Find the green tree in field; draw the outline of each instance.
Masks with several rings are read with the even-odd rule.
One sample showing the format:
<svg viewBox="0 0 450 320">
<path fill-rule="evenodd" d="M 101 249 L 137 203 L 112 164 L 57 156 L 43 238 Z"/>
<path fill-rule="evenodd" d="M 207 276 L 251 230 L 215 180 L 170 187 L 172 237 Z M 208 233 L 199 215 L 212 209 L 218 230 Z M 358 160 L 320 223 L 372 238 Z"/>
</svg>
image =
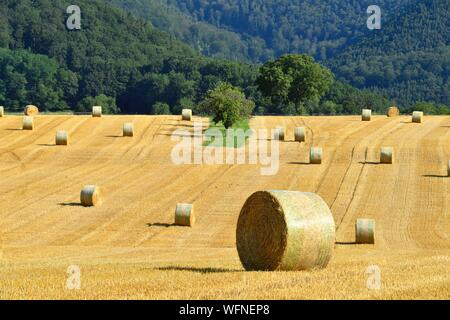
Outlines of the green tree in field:
<svg viewBox="0 0 450 320">
<path fill-rule="evenodd" d="M 255 104 L 253 101 L 246 98 L 244 93 L 239 89 L 227 83 L 221 82 L 215 89 L 208 91 L 208 92 L 204 100 L 200 105 L 200 111 L 213 115 L 213 121 L 216 123 L 222 122 L 225 128 L 231 128 L 237 121 L 244 119 L 249 118 L 255 108 Z"/>
<path fill-rule="evenodd" d="M 91 112 L 93 106 L 102 106 L 102 112 L 106 114 L 115 114 L 120 111 L 117 106 L 115 98 L 109 97 L 103 94 L 101 94 L 95 97 L 87 97 L 83 99 L 77 104 L 76 111 L 79 112 Z"/>
<path fill-rule="evenodd" d="M 157 115 L 169 115 L 171 114 L 170 110 L 170 106 L 168 104 L 160 102 L 156 102 L 152 107 L 152 114 Z"/>
<path fill-rule="evenodd" d="M 333 82 L 334 77 L 331 71 L 317 63 L 316 64 L 311 56 L 303 55 L 289 54 L 281 57 L 274 61 L 270 61 L 261 67 L 259 76 L 256 81 L 257 86 L 263 95 L 271 98 L 273 103 L 277 104 L 281 110 L 282 105 L 294 104 L 299 113 L 307 100 L 319 100 L 328 90 Z"/>
</svg>

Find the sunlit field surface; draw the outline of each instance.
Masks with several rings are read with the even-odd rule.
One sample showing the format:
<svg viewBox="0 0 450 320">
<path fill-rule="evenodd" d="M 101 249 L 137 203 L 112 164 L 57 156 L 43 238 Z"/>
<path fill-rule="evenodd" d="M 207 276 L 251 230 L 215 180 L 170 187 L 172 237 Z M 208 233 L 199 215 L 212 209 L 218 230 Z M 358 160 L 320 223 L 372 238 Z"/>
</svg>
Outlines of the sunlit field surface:
<svg viewBox="0 0 450 320">
<path fill-rule="evenodd" d="M 89 116 L 52 115 L 35 117 L 35 131 L 21 131 L 22 116 L 0 117 L 0 299 L 419 299 L 450 299 L 450 180 L 447 176 L 447 163 L 450 158 L 450 117 L 425 117 L 423 124 L 412 124 L 410 116 L 395 117 L 375 116 L 371 122 L 362 122 L 359 116 L 333 117 L 256 117 L 249 122 L 254 129 L 286 127 L 286 142 L 280 143 L 280 169 L 275 176 L 261 176 L 261 165 L 174 165 L 170 154 L 177 142 L 170 140 L 175 129 L 193 130 L 192 123 L 182 122 L 178 116 L 107 116 L 96 119 Z M 266 189 L 298 190 L 318 193 L 331 208 L 337 227 L 334 255 L 327 269 L 295 272 L 245 272 L 240 263 L 235 244 L 236 224 L 241 207 L 253 192 Z M 376 245 L 356 245 L 354 226 L 356 218 L 372 218 L 376 220 Z M 197 223 L 193 228 L 173 226 L 175 205 L 180 202 L 195 204 Z M 79 205 L 79 191 L 87 184 L 100 185 L 104 191 L 102 207 L 85 208 Z M 366 269 L 372 265 L 379 266 L 381 273 L 381 289 L 368 289 Z M 80 266 L 81 285 L 79 290 L 69 290 L 67 268 L 72 265 Z M 394 147 L 396 160 L 393 165 L 379 165 L 379 151 L 382 146 Z M 321 146 L 324 151 L 323 165 L 307 165 L 310 146 Z M 54 137 L 57 130 L 68 130 L 70 137 L 69 147 L 55 146 Z M 307 141 L 303 144 L 294 142 L 293 127 L 307 126 Z M 122 138 L 123 122 L 134 122 L 135 134 L 133 138 Z M 207 119 L 193 118 L 206 123 Z"/>
</svg>

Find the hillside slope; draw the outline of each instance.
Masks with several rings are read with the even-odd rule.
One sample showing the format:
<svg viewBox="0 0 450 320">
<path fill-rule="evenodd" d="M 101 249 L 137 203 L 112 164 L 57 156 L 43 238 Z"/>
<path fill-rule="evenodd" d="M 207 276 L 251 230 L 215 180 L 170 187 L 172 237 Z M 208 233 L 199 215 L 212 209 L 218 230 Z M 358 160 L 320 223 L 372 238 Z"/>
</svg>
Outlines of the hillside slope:
<svg viewBox="0 0 450 320">
<path fill-rule="evenodd" d="M 2 26 L 0 37 L 0 44 L 3 48 L 14 51 L 25 50 L 33 54 L 45 55 L 58 63 L 60 68 L 69 70 L 75 74 L 78 81 L 62 82 L 62 87 L 75 85 L 75 95 L 66 95 L 62 97 L 64 104 L 53 104 L 50 99 L 39 106 L 44 110 L 60 110 L 69 107 L 75 110 L 79 101 L 90 96 L 95 97 L 102 94 L 118 99 L 119 107 L 126 113 L 151 113 L 153 104 L 160 102 L 169 104 L 172 112 L 178 112 L 183 101 L 195 102 L 208 90 L 221 80 L 227 80 L 246 89 L 251 83 L 255 73 L 254 68 L 236 63 L 206 59 L 198 55 L 195 51 L 168 34 L 156 29 L 144 21 L 136 18 L 124 11 L 113 7 L 100 0 L 78 0 L 82 16 L 80 31 L 68 31 L 65 24 L 67 17 L 66 10 L 71 3 L 67 1 L 53 0 L 40 1 L 24 0 L 7 0 L 0 3 L 0 19 Z M 30 103 L 37 103 L 20 94 L 7 96 L 8 101 L 0 96 L 0 103 L 12 101 L 10 108 Z M 158 88 L 147 87 L 145 92 L 152 90 L 151 95 L 143 96 L 142 92 L 143 82 L 157 81 Z M 139 101 L 139 105 L 129 105 L 126 101 Z M 33 83 L 27 89 L 32 90 Z"/>
<path fill-rule="evenodd" d="M 392 19 L 388 20 L 383 24 L 382 29 L 368 34 L 355 40 L 353 44 L 344 49 L 342 53 L 332 59 L 331 66 L 340 78 L 349 81 L 353 86 L 374 88 L 388 95 L 402 104 L 411 104 L 418 101 L 436 101 L 450 106 L 450 7 L 447 0 L 431 0 L 429 1 L 417 1 L 405 7 Z"/>
</svg>

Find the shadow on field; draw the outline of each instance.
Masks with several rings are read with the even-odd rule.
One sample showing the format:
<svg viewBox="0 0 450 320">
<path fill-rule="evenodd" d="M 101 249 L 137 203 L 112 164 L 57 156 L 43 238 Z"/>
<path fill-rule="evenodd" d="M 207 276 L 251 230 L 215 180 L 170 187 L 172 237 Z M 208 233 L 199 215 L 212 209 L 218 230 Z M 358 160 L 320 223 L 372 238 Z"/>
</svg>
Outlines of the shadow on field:
<svg viewBox="0 0 450 320">
<path fill-rule="evenodd" d="M 84 206 L 80 203 L 76 203 L 74 202 L 72 203 L 61 203 L 57 204 L 60 206 L 69 207 L 80 207 Z"/>
<path fill-rule="evenodd" d="M 157 268 L 157 270 L 162 271 L 186 271 L 204 274 L 215 273 L 220 273 L 239 272 L 243 272 L 243 270 L 230 269 L 220 268 L 210 268 L 212 267 L 206 268 L 185 267 L 181 267 L 170 266 L 166 267 Z"/>
<path fill-rule="evenodd" d="M 312 164 L 309 162 L 289 162 L 286 164 L 295 165 L 314 165 L 316 164 Z"/>
<path fill-rule="evenodd" d="M 124 136 L 118 135 L 109 135 L 105 137 L 109 138 L 121 138 Z"/>
<path fill-rule="evenodd" d="M 361 161 L 358 163 L 362 164 L 373 165 L 385 165 L 385 163 L 377 162 L 365 161 Z"/>
<path fill-rule="evenodd" d="M 147 223 L 146 225 L 149 227 L 157 227 L 166 228 L 178 226 L 176 224 L 162 223 Z"/>
<path fill-rule="evenodd" d="M 335 245 L 344 245 L 348 246 L 351 245 L 355 245 L 358 243 L 354 242 L 335 242 Z"/>
<path fill-rule="evenodd" d="M 430 175 L 423 175 L 423 177 L 434 178 L 450 178 L 446 175 L 432 175 L 428 174 Z"/>
<path fill-rule="evenodd" d="M 23 131 L 23 129 L 12 128 L 8 128 L 3 130 L 10 131 Z"/>
<path fill-rule="evenodd" d="M 55 147 L 57 145 L 55 144 L 37 144 L 37 146 L 51 147 Z"/>
</svg>

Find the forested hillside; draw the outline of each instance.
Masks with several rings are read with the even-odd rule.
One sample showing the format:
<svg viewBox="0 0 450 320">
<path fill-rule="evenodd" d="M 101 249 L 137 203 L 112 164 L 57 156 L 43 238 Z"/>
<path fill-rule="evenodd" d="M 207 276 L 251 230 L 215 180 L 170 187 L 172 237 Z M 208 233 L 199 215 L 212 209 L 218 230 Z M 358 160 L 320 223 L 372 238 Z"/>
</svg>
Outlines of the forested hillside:
<svg viewBox="0 0 450 320">
<path fill-rule="evenodd" d="M 448 0 L 430 0 L 426 1 L 415 1 L 398 13 L 395 19 L 388 20 L 380 30 L 359 38 L 341 53 L 333 59 L 331 65 L 339 77 L 358 87 L 374 88 L 405 105 L 409 105 L 418 101 L 433 101 L 450 105 L 450 8 Z"/>
<path fill-rule="evenodd" d="M 80 107 L 81 100 L 103 94 L 117 99 L 119 108 L 126 113 L 151 113 L 157 102 L 168 104 L 171 112 L 178 112 L 182 104 L 191 104 L 199 101 L 205 93 L 221 80 L 230 82 L 245 89 L 249 89 L 256 77 L 258 67 L 236 63 L 203 58 L 178 40 L 121 10 L 112 8 L 103 1 L 97 0 L 81 0 L 77 3 L 82 9 L 82 30 L 69 31 L 65 24 L 67 18 L 66 9 L 72 3 L 68 1 L 52 0 L 35 1 L 27 0 L 7 0 L 0 3 L 0 20 L 2 25 L 0 36 L 0 44 L 4 49 L 0 51 L 0 66 L 4 74 L 0 79 L 0 103 L 8 105 L 8 109 L 18 109 L 29 103 L 39 103 L 42 109 L 56 111 L 70 108 L 76 110 Z"/>
<path fill-rule="evenodd" d="M 214 88 L 222 81 L 228 82 L 244 91 L 247 96 L 256 102 L 256 113 L 289 113 L 293 110 L 287 105 L 272 105 L 257 89 L 255 81 L 259 74 L 260 66 L 203 57 L 165 32 L 161 32 L 149 24 L 100 0 L 79 0 L 78 4 L 82 11 L 81 30 L 69 31 L 66 27 L 68 1 L 50 0 L 36 2 L 29 0 L 7 0 L 0 4 L 1 19 L 0 46 L 0 105 L 5 105 L 8 111 L 19 111 L 27 104 L 33 103 L 47 111 L 59 111 L 72 110 L 82 112 L 88 111 L 92 104 L 104 104 L 107 112 L 155 114 L 179 113 L 182 107 L 195 107 L 204 97 L 208 91 Z M 307 101 L 302 112 L 310 114 L 358 113 L 362 107 L 371 107 L 380 112 L 390 103 L 384 98 L 369 91 L 361 91 L 335 81 L 329 92 L 318 101 Z"/>
<path fill-rule="evenodd" d="M 420 101 L 449 104 L 448 64 L 450 7 L 447 0 L 381 0 L 376 3 L 382 9 L 382 29 L 374 31 L 367 30 L 367 7 L 375 3 L 369 0 L 341 0 L 335 1 L 311 0 L 142 0 L 137 2 L 128 0 L 108 0 L 156 24 L 161 28 L 170 32 L 203 54 L 247 61 L 263 62 L 286 53 L 307 53 L 332 68 L 338 78 L 360 88 L 375 89 L 405 107 Z"/>
<path fill-rule="evenodd" d="M 237 33 L 217 27 L 206 22 L 196 20 L 188 14 L 182 12 L 174 6 L 168 6 L 166 0 L 142 0 L 138 1 L 110 0 L 105 0 L 110 4 L 128 11 L 148 21 L 155 27 L 169 33 L 190 46 L 201 54 L 206 56 L 246 62 L 259 61 L 264 61 L 273 56 L 272 50 L 267 49 L 263 39 L 249 38 L 245 38 Z M 255 59 L 251 59 L 256 48 L 260 48 L 257 50 L 263 53 Z"/>
</svg>

